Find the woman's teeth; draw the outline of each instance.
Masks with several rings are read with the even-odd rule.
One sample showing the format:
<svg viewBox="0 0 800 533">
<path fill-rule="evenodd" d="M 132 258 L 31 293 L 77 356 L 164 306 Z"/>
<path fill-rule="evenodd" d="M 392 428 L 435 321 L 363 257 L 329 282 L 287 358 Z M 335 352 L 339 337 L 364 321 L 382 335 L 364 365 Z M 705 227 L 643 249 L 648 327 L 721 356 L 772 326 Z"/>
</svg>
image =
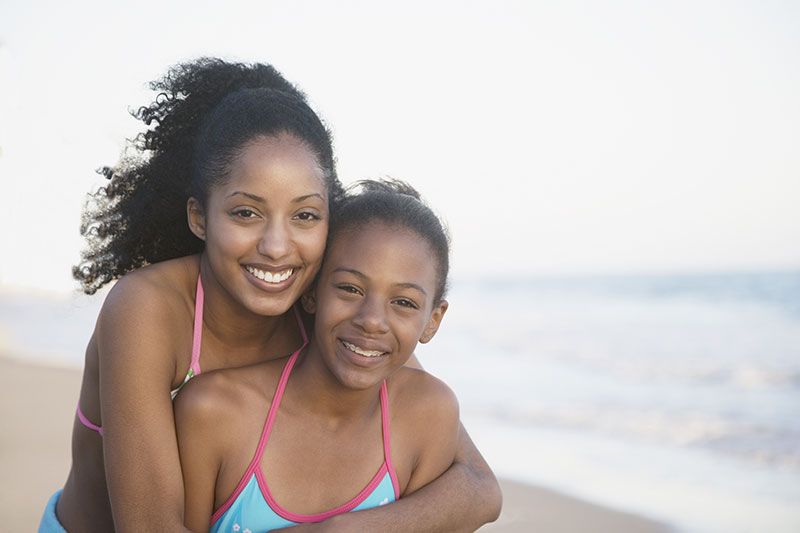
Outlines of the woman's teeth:
<svg viewBox="0 0 800 533">
<path fill-rule="evenodd" d="M 377 357 L 385 354 L 386 352 L 377 351 L 373 350 L 365 350 L 345 341 L 342 341 L 343 345 L 348 349 L 362 356 L 367 357 Z"/>
<path fill-rule="evenodd" d="M 284 271 L 275 273 L 267 271 L 263 271 L 254 267 L 246 266 L 246 270 L 256 277 L 268 283 L 277 283 L 287 280 L 292 274 L 294 269 L 289 269 Z"/>
</svg>

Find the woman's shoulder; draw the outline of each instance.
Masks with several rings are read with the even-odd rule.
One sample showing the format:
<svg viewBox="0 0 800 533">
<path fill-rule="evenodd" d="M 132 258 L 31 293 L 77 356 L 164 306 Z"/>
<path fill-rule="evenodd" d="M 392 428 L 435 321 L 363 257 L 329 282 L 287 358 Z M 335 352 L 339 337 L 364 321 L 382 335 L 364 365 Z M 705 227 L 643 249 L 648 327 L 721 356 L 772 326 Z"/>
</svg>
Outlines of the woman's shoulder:
<svg viewBox="0 0 800 533">
<path fill-rule="evenodd" d="M 199 256 L 188 256 L 145 266 L 126 274 L 119 279 L 110 290 L 105 300 L 101 313 L 112 313 L 121 311 L 127 314 L 142 312 L 161 312 L 170 316 L 187 310 L 193 312 L 196 283 L 199 271 Z"/>
</svg>

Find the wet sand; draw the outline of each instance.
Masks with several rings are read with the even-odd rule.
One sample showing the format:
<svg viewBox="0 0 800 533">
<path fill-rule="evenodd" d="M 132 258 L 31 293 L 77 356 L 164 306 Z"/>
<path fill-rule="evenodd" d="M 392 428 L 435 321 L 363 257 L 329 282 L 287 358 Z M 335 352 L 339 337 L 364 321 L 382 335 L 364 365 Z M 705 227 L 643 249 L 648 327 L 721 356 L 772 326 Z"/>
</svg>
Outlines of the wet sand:
<svg viewBox="0 0 800 533">
<path fill-rule="evenodd" d="M 62 368 L 29 364 L 0 353 L 0 420 L 3 426 L 0 436 L 0 513 L 5 531 L 35 531 L 45 504 L 50 496 L 65 481 L 70 461 L 70 435 L 80 383 L 80 371 L 73 368 Z M 663 533 L 670 530 L 666 526 L 637 516 L 605 508 L 542 488 L 502 479 L 504 506 L 500 520 L 481 529 L 488 532 L 587 533 Z"/>
</svg>

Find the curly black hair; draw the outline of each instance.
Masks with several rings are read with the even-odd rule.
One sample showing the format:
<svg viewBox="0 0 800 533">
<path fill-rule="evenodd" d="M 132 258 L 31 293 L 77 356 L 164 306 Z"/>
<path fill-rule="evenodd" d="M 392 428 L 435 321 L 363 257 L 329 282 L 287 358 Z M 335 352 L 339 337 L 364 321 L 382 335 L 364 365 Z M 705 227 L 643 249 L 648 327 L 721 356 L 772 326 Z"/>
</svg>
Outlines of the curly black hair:
<svg viewBox="0 0 800 533">
<path fill-rule="evenodd" d="M 339 234 L 356 231 L 371 223 L 379 222 L 395 228 L 404 228 L 412 231 L 428 242 L 436 261 L 437 283 L 434 302 L 439 303 L 446 295 L 448 285 L 450 238 L 444 223 L 424 201 L 418 191 L 406 182 L 395 179 L 383 179 L 379 180 L 362 180 L 348 187 L 346 195 L 338 205 L 335 216 L 329 229 L 328 246 L 329 251 Z"/>
<path fill-rule="evenodd" d="M 154 101 L 132 113 L 147 128 L 128 144 L 125 154 L 114 167 L 104 167 L 98 171 L 111 182 L 88 196 L 80 229 L 87 242 L 79 264 L 73 268 L 73 277 L 79 281 L 85 293 L 92 294 L 104 285 L 141 266 L 201 252 L 205 244 L 190 231 L 186 217 L 187 201 L 192 195 L 203 204 L 211 187 L 226 179 L 230 164 L 246 143 L 259 135 L 291 134 L 303 141 L 315 152 L 326 181 L 331 207 L 344 192 L 336 174 L 331 133 L 307 103 L 306 96 L 270 65 L 234 63 L 215 58 L 202 58 L 173 66 L 162 79 L 150 83 L 150 88 L 158 93 Z"/>
</svg>

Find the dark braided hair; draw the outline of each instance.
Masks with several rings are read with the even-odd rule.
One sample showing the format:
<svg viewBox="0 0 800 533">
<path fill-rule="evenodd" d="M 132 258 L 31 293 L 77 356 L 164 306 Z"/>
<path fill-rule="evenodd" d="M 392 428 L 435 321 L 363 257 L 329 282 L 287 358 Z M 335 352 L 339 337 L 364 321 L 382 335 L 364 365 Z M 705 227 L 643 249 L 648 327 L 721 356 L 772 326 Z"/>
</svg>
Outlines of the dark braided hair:
<svg viewBox="0 0 800 533">
<path fill-rule="evenodd" d="M 247 143 L 256 137 L 290 133 L 305 143 L 316 155 L 328 189 L 329 202 L 332 208 L 343 193 L 336 171 L 330 132 L 308 105 L 305 95 L 270 65 L 233 63 L 214 58 L 203 58 L 172 67 L 162 79 L 152 82 L 149 88 L 159 92 L 153 103 L 132 113 L 148 127 L 129 143 L 126 154 L 117 165 L 99 170 L 111 183 L 89 196 L 83 215 L 80 232 L 88 240 L 79 264 L 73 268 L 73 277 L 81 283 L 84 292 L 90 295 L 107 283 L 141 266 L 197 253 L 203 250 L 204 243 L 191 233 L 186 218 L 187 201 L 191 195 L 204 204 L 210 189 L 226 180 L 230 165 Z"/>
<path fill-rule="evenodd" d="M 418 192 L 411 186 L 403 181 L 391 179 L 365 180 L 357 182 L 348 188 L 346 195 L 337 208 L 335 216 L 329 229 L 328 244 L 329 250 L 337 235 L 358 230 L 371 223 L 382 222 L 390 227 L 407 229 L 413 231 L 428 242 L 436 261 L 437 283 L 434 304 L 438 304 L 446 295 L 448 284 L 450 240 L 447 230 L 441 220 L 423 200 Z"/>
</svg>

